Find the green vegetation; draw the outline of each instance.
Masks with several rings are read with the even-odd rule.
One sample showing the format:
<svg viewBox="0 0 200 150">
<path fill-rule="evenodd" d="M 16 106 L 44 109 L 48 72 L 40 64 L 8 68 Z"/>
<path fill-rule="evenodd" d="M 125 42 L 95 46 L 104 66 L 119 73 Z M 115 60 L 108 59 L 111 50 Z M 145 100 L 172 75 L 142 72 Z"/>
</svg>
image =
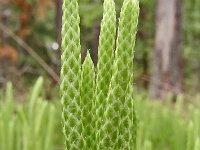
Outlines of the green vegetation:
<svg viewBox="0 0 200 150">
<path fill-rule="evenodd" d="M 16 0 L 15 2 L 8 1 L 6 6 L 0 3 L 2 10 L 1 14 L 4 14 L 4 8 L 10 12 L 7 18 L 7 23 L 4 24 L 9 27 L 10 30 L 22 39 L 45 61 L 48 62 L 49 66 L 53 68 L 58 72 L 59 56 L 59 52 L 53 49 L 57 47 L 55 42 L 59 43 L 57 37 L 60 30 L 54 27 L 58 24 L 59 16 L 56 16 L 56 12 L 61 9 L 56 7 L 58 1 L 50 0 Z M 134 75 L 136 84 L 139 88 L 143 87 L 148 88 L 152 66 L 151 64 L 152 52 L 154 48 L 154 40 L 156 29 L 155 23 L 156 5 L 156 0 L 140 0 L 140 12 L 138 28 L 137 40 L 134 63 L 136 67 L 134 69 L 136 70 Z M 199 0 L 184 0 L 184 9 L 183 13 L 184 17 L 183 25 L 184 31 L 183 35 L 184 43 L 183 47 L 184 63 L 183 61 L 184 79 L 185 87 L 187 92 L 199 92 L 199 73 L 200 68 L 199 61 L 200 57 L 199 50 L 199 37 L 200 33 L 199 24 Z M 82 0 L 79 2 L 80 6 L 80 15 L 81 41 L 82 53 L 85 54 L 88 48 L 90 50 L 93 61 L 98 47 L 98 39 L 103 9 L 103 0 Z M 7 45 L 12 46 L 20 56 L 17 61 L 17 65 L 16 67 L 20 74 L 22 74 L 24 78 L 18 77 L 17 71 L 10 76 L 2 76 L 8 81 L 12 80 L 18 88 L 24 88 L 23 84 L 30 85 L 32 79 L 36 79 L 39 75 L 46 76 L 44 77 L 50 80 L 44 70 L 33 57 L 26 52 L 26 49 L 22 48 L 15 40 L 13 41 L 11 36 L 7 35 L 5 40 Z M 123 0 L 115 0 L 116 6 L 116 14 L 119 16 L 120 11 Z M 2 20 L 1 23 L 5 23 Z M 0 28 L 0 30 L 5 30 Z"/>
<path fill-rule="evenodd" d="M 99 59 L 97 71 L 97 80 L 95 85 L 95 79 L 94 66 L 88 52 L 86 58 L 86 59 L 81 68 L 80 53 L 81 55 L 80 42 L 79 16 L 78 9 L 78 3 L 76 0 L 72 1 L 66 0 L 63 4 L 63 8 L 62 51 L 61 64 L 62 62 L 61 77 L 61 90 L 63 110 L 63 129 L 66 141 L 66 149 L 77 149 L 81 148 L 86 149 L 136 149 L 136 117 L 133 102 L 133 92 L 132 88 L 133 78 L 133 61 L 135 41 L 138 21 L 139 9 L 139 4 L 138 0 L 125 0 L 121 10 L 118 28 L 116 44 L 116 50 L 115 52 L 116 25 L 115 4 L 113 0 L 104 1 L 104 12 L 100 36 L 99 53 Z"/>
<path fill-rule="evenodd" d="M 13 150 L 28 150 L 26 149 L 35 150 L 51 150 L 64 149 L 64 137 L 62 136 L 61 123 L 61 115 L 60 117 L 61 110 L 60 104 L 46 101 L 40 96 L 43 88 L 41 83 L 42 79 L 40 78 L 27 96 L 29 101 L 15 105 L 15 100 L 13 97 L 12 85 L 8 84 L 5 94 L 1 93 L 0 104 L 0 149 Z M 175 104 L 168 103 L 164 104 L 160 102 L 151 103 L 146 95 L 139 93 L 134 93 L 135 106 L 138 118 L 137 145 L 138 150 L 199 150 L 200 120 L 200 103 L 191 104 L 187 105 L 182 96 L 180 96 L 178 102 Z M 34 98 L 34 102 L 31 104 L 31 94 Z M 199 101 L 199 95 L 193 99 Z"/>
<path fill-rule="evenodd" d="M 200 97 L 199 93 L 200 85 L 200 11 L 200 0 L 175 0 L 165 4 L 166 0 L 55 0 L 16 0 L 12 1 L 0 0 L 0 39 L 0 150 L 62 150 L 66 149 L 103 150 L 127 149 L 136 150 L 200 150 Z M 161 60 L 154 59 L 152 55 L 156 48 L 156 33 L 162 31 L 162 23 L 166 25 L 163 31 L 170 31 L 166 34 L 160 34 L 159 38 L 170 43 L 162 45 L 158 48 L 162 54 L 154 55 Z M 154 99 L 147 94 L 152 84 L 158 85 L 157 90 L 164 95 L 161 99 L 157 94 Z M 181 58 L 178 70 L 175 66 L 177 58 Z M 153 75 L 155 64 L 158 64 L 157 73 Z M 175 76 L 180 73 L 180 77 L 171 79 L 167 76 Z M 174 86 L 180 81 L 180 91 Z M 181 42 L 179 46 L 169 53 L 168 48 L 173 49 Z M 59 71 L 61 80 L 60 91 L 59 90 Z M 161 81 L 165 84 L 157 84 L 156 81 Z M 158 9 L 166 11 L 160 14 Z M 158 70 L 165 65 L 169 67 Z M 156 75 L 164 77 L 159 80 Z M 181 47 L 179 55 L 176 51 Z M 35 78 L 39 78 L 34 85 Z M 61 60 L 60 54 L 60 43 L 61 44 Z M 151 77 L 157 78 L 154 82 Z M 165 70 L 170 68 L 169 73 Z M 171 41 L 176 41 L 172 45 Z M 176 39 L 177 34 L 180 38 Z M 61 63 L 61 72 L 60 69 L 60 59 Z M 152 64 L 153 60 L 157 63 Z M 61 95 L 61 104 L 59 95 Z"/>
<path fill-rule="evenodd" d="M 191 104 L 187 107 L 181 95 L 178 101 L 176 104 L 167 103 L 169 104 L 158 103 L 156 102 L 151 104 L 145 96 L 138 96 L 136 93 L 135 99 L 137 99 L 136 107 L 139 120 L 137 140 L 137 149 L 140 150 L 195 150 L 196 145 L 198 146 L 200 132 L 199 129 L 200 123 L 199 116 L 200 118 L 199 108 L 199 104 L 194 104 L 196 105 Z"/>
<path fill-rule="evenodd" d="M 57 121 L 56 116 L 56 110 L 54 105 L 44 100 L 40 95 L 42 89 L 43 79 L 39 78 L 27 98 L 29 100 L 21 104 L 15 104 L 15 100 L 13 97 L 13 93 L 12 84 L 8 82 L 5 94 L 1 94 L 0 109 L 0 149 L 3 150 L 51 150 L 55 149 L 55 145 L 54 141 L 57 133 L 55 133 L 56 121 Z"/>
</svg>

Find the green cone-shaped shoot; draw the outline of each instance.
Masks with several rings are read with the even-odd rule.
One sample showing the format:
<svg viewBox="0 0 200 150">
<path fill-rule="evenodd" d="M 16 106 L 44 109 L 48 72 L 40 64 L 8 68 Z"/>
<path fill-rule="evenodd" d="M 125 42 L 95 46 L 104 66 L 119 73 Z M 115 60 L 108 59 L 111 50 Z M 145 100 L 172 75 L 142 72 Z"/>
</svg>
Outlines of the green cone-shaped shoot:
<svg viewBox="0 0 200 150">
<path fill-rule="evenodd" d="M 100 149 L 135 149 L 136 145 L 135 139 L 136 137 L 134 127 L 136 127 L 134 110 L 132 98 L 133 91 L 132 93 L 133 75 L 133 51 L 136 32 L 138 20 L 139 8 L 139 4 L 137 0 L 125 0 L 121 10 L 119 26 L 118 33 L 117 43 L 113 68 L 113 73 L 109 90 L 108 96 L 108 100 L 106 108 L 104 123 L 101 136 Z"/>
<path fill-rule="evenodd" d="M 136 145 L 136 120 L 133 102 L 133 54 L 139 10 L 139 4 L 138 0 L 125 0 L 121 11 L 118 31 L 117 42 L 115 41 L 116 37 L 116 18 L 115 5 L 113 0 L 104 0 L 104 11 L 99 42 L 99 48 L 96 81 L 95 80 L 94 67 L 91 59 L 88 53 L 81 69 L 81 63 L 80 56 L 81 52 L 78 7 L 77 0 L 64 0 L 63 7 L 62 49 L 61 63 L 62 65 L 61 72 L 61 90 L 63 110 L 62 115 L 66 145 L 66 149 L 82 149 L 86 150 L 91 149 L 107 150 L 112 149 L 135 149 Z M 114 50 L 116 46 L 116 52 Z"/>
<path fill-rule="evenodd" d="M 105 0 L 104 2 L 103 19 L 101 23 L 101 30 L 99 39 L 98 56 L 97 72 L 96 89 L 96 103 L 95 107 L 97 116 L 96 117 L 96 126 L 97 132 L 96 137 L 98 141 L 98 139 L 100 130 L 102 123 L 102 121 L 106 105 L 106 99 L 108 92 L 109 87 L 112 74 L 112 68 L 114 52 L 115 45 L 116 29 L 116 16 L 114 0 Z"/>
<path fill-rule="evenodd" d="M 67 149 L 78 149 L 83 146 L 82 125 L 81 115 L 82 111 L 81 106 L 80 92 L 81 68 L 81 59 L 80 54 L 81 50 L 80 41 L 80 34 L 79 23 L 80 21 L 78 11 L 78 4 L 77 0 L 63 0 L 63 6 L 62 29 L 62 42 L 61 47 L 62 51 L 61 62 L 62 66 L 61 71 L 61 91 L 63 110 L 62 116 L 63 120 L 63 130 L 65 137 L 65 143 Z"/>
<path fill-rule="evenodd" d="M 81 86 L 81 99 L 82 117 L 83 133 L 84 141 L 84 145 L 83 149 L 89 149 L 95 146 L 95 138 L 94 125 L 95 127 L 94 120 L 94 114 L 92 110 L 93 110 L 94 99 L 95 81 L 94 65 L 90 56 L 89 51 L 82 66 Z"/>
</svg>

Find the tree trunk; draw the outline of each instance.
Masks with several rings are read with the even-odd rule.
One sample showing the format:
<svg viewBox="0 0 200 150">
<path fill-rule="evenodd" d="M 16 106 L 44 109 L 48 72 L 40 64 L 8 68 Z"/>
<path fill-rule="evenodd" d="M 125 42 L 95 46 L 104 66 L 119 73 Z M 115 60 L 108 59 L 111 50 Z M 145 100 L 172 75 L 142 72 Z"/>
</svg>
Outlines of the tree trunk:
<svg viewBox="0 0 200 150">
<path fill-rule="evenodd" d="M 175 97 L 182 92 L 182 61 L 183 63 L 182 56 L 182 18 L 183 4 L 183 0 L 157 0 L 156 24 L 156 28 L 155 47 L 153 54 L 153 69 L 151 81 L 150 91 L 150 95 L 154 98 L 160 98 L 165 99 L 170 92 Z"/>
</svg>

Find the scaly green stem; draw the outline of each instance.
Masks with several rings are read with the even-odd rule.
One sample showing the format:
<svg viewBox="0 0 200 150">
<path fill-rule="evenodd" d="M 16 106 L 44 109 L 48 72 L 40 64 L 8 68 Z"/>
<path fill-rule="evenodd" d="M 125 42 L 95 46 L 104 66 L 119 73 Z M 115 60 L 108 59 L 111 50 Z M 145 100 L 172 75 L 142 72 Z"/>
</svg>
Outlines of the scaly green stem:
<svg viewBox="0 0 200 150">
<path fill-rule="evenodd" d="M 80 91 L 81 69 L 81 56 L 80 35 L 80 31 L 79 26 L 80 20 L 78 10 L 78 4 L 77 0 L 64 0 L 63 2 L 62 33 L 62 42 L 61 47 L 62 51 L 61 62 L 62 66 L 61 71 L 61 87 L 60 85 L 62 99 L 63 111 L 62 115 L 63 123 L 63 130 L 65 138 L 66 149 L 80 149 L 80 147 L 83 147 L 82 125 L 81 114 L 81 105 Z"/>
</svg>

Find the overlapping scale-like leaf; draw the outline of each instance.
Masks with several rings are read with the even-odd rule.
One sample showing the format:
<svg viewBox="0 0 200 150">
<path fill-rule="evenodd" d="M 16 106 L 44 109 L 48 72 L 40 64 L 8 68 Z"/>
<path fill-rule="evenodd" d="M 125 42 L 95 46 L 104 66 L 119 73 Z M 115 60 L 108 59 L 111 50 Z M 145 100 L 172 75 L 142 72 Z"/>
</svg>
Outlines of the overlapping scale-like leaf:
<svg viewBox="0 0 200 150">
<path fill-rule="evenodd" d="M 95 81 L 94 65 L 88 53 L 81 68 L 81 56 L 80 36 L 78 8 L 77 0 L 64 0 L 63 4 L 62 33 L 61 80 L 61 87 L 60 85 L 62 99 L 63 111 L 62 115 L 63 121 L 63 129 L 65 137 L 66 149 L 95 149 L 103 150 L 116 149 L 135 149 L 136 141 L 136 119 L 133 101 L 133 89 L 132 85 L 133 81 L 133 61 L 134 51 L 133 51 L 137 27 L 139 8 L 138 0 L 124 0 L 123 6 L 121 11 L 118 32 L 117 41 L 115 44 L 116 34 L 116 18 L 115 5 L 113 0 L 104 0 L 104 11 L 99 42 L 99 48 L 97 69 L 96 84 Z M 116 44 L 116 50 L 114 53 L 115 46 Z"/>
<path fill-rule="evenodd" d="M 91 58 L 89 52 L 88 52 L 84 62 L 82 66 L 81 83 L 81 100 L 82 116 L 83 134 L 82 132 L 84 139 L 84 145 L 83 149 L 88 150 L 86 149 L 91 149 L 95 147 L 95 133 L 96 135 L 95 128 L 94 120 L 95 118 L 95 113 L 93 112 L 94 100 L 95 82 L 94 64 L 93 63 Z"/>
<path fill-rule="evenodd" d="M 133 129 L 135 117 L 134 114 L 134 110 L 132 102 L 132 94 L 131 90 L 133 81 L 133 51 L 136 32 L 137 24 L 138 23 L 139 5 L 137 0 L 125 0 L 122 7 L 119 24 L 117 42 L 113 67 L 113 72 L 110 87 L 109 89 L 105 115 L 105 118 L 103 119 L 104 123 L 102 130 L 103 134 L 102 133 L 101 140 L 100 144 L 102 149 L 135 149 L 135 132 Z"/>
<path fill-rule="evenodd" d="M 100 129 L 102 124 L 102 117 L 103 117 L 106 105 L 106 99 L 112 74 L 112 68 L 114 52 L 115 45 L 116 31 L 116 18 L 115 5 L 114 0 L 105 0 L 104 2 L 103 19 L 101 23 L 101 28 L 99 40 L 98 55 L 97 73 L 96 86 L 96 103 L 95 107 L 96 111 L 96 126 L 97 132 L 96 136 L 98 141 Z"/>
<path fill-rule="evenodd" d="M 63 121 L 63 130 L 65 137 L 65 143 L 67 149 L 78 149 L 83 146 L 82 127 L 81 114 L 80 95 L 81 63 L 81 59 L 80 55 L 81 50 L 80 41 L 80 34 L 79 23 L 80 21 L 78 11 L 78 5 L 77 0 L 63 0 L 63 6 L 62 29 L 62 37 L 61 52 L 62 50 L 61 62 L 62 66 L 61 71 L 61 87 L 60 85 L 62 99 L 63 111 L 62 115 Z"/>
</svg>

